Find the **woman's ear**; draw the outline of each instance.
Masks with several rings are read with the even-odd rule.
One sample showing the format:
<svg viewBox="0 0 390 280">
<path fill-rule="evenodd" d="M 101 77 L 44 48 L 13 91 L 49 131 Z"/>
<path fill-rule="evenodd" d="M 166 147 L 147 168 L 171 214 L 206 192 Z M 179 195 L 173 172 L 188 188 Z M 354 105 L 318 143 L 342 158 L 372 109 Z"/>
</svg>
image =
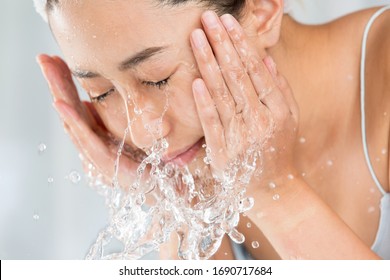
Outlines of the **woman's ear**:
<svg viewBox="0 0 390 280">
<path fill-rule="evenodd" d="M 264 48 L 268 48 L 274 46 L 278 42 L 280 35 L 281 24 L 283 16 L 284 9 L 284 5 L 283 0 L 247 0 L 248 2 L 246 14 L 247 20 L 249 16 L 252 27 L 257 35 L 261 43 Z"/>
</svg>

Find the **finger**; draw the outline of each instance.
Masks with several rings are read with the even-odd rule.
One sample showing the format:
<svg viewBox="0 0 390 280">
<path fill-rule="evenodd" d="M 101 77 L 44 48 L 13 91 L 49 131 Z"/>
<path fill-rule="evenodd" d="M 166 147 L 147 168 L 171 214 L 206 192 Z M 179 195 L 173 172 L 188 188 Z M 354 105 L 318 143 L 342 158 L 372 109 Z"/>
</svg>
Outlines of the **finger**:
<svg viewBox="0 0 390 280">
<path fill-rule="evenodd" d="M 97 134 L 91 129 L 88 125 L 78 114 L 73 108 L 63 101 L 57 101 L 54 105 L 66 124 L 68 125 L 81 151 L 91 162 L 95 166 L 99 169 L 105 177 L 112 179 L 116 173 L 114 169 L 116 160 L 116 153 L 113 153 Z M 137 164 L 125 157 L 121 157 L 120 161 L 118 177 L 121 186 L 125 186 L 131 182 L 136 178 L 136 172 Z"/>
<path fill-rule="evenodd" d="M 272 113 L 277 112 L 286 111 L 288 107 L 283 97 L 283 95 L 279 89 L 269 70 L 266 66 L 261 58 L 260 58 L 256 49 L 250 46 L 243 29 L 234 17 L 228 14 L 221 16 L 221 19 L 241 59 L 244 63 L 247 71 L 251 79 L 260 100 L 269 108 Z"/>
<path fill-rule="evenodd" d="M 288 82 L 283 75 L 280 74 L 277 69 L 276 65 L 274 61 L 271 56 L 266 56 L 263 61 L 268 70 L 281 93 L 282 94 L 287 105 L 287 109 L 293 116 L 296 122 L 298 122 L 299 114 L 298 106 L 290 86 Z"/>
<path fill-rule="evenodd" d="M 196 79 L 193 83 L 193 89 L 194 97 L 199 116 L 205 136 L 206 141 L 207 145 L 210 150 L 210 154 L 212 163 L 216 168 L 221 170 L 222 167 L 221 164 L 225 163 L 227 158 L 226 151 L 226 143 L 224 133 L 224 129 L 220 120 L 218 112 L 214 102 L 203 80 L 201 79 Z"/>
<path fill-rule="evenodd" d="M 219 117 L 221 122 L 224 127 L 228 127 L 232 117 L 235 113 L 235 103 L 227 87 L 220 71 L 220 68 L 214 57 L 213 53 L 205 35 L 203 30 L 197 29 L 191 35 L 191 45 L 202 77 L 206 83 L 210 94 L 213 99 L 212 104 L 214 103 L 218 111 Z"/>
<path fill-rule="evenodd" d="M 77 89 L 72 79 L 71 74 L 69 69 L 66 65 L 60 58 L 56 57 L 53 58 L 49 56 L 45 55 L 41 55 L 36 58 L 46 79 L 49 85 L 54 101 L 58 100 L 62 100 L 71 106 L 75 108 L 80 115 L 84 115 L 85 113 L 78 94 Z"/>
<path fill-rule="evenodd" d="M 223 77 L 236 104 L 236 111 L 243 112 L 244 121 L 248 121 L 252 116 L 252 111 L 258 108 L 258 98 L 255 89 L 237 52 L 218 16 L 213 11 L 207 11 L 202 16 L 202 22 L 204 26 L 207 37 L 214 52 L 216 59 L 222 70 Z"/>
<path fill-rule="evenodd" d="M 82 103 L 83 103 L 86 109 L 87 114 L 91 117 L 88 118 L 95 120 L 96 125 L 96 128 L 97 127 L 106 132 L 108 131 L 103 121 L 92 103 L 87 101 L 83 101 Z M 94 128 L 95 126 L 91 126 Z"/>
</svg>

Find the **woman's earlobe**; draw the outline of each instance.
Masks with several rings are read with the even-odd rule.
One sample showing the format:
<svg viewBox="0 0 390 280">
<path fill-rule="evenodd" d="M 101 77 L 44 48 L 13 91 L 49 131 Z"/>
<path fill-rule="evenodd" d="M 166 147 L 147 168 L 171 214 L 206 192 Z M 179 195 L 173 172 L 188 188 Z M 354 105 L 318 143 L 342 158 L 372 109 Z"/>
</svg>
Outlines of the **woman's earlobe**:
<svg viewBox="0 0 390 280">
<path fill-rule="evenodd" d="M 253 5 L 251 11 L 253 17 L 255 21 L 255 24 L 257 35 L 261 37 L 264 42 L 265 47 L 270 47 L 275 44 L 279 39 L 280 34 L 281 22 L 283 15 L 283 0 L 252 0 L 251 3 Z"/>
</svg>

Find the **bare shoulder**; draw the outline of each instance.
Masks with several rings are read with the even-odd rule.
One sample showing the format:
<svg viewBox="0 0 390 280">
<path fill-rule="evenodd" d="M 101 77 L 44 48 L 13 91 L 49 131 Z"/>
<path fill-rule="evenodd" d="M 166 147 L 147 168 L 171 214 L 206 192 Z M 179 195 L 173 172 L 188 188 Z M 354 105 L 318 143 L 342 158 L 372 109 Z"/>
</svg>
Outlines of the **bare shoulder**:
<svg viewBox="0 0 390 280">
<path fill-rule="evenodd" d="M 364 10 L 359 11 L 341 18 L 329 24 L 333 40 L 335 37 L 334 51 L 343 65 L 349 64 L 351 70 L 357 77 L 355 86 L 356 100 L 360 99 L 360 84 L 358 83 L 362 78 L 365 82 L 365 94 L 366 130 L 371 158 L 379 159 L 384 156 L 384 150 L 389 158 L 390 152 L 390 121 L 390 13 L 390 9 L 386 10 L 377 17 L 370 27 L 367 39 L 365 55 L 365 60 L 366 64 L 364 76 L 360 78 L 360 60 L 362 52 L 363 34 L 370 20 L 373 16 L 381 7 Z M 390 191 L 389 187 L 390 175 L 390 158 L 386 161 L 382 160 L 373 162 L 374 169 L 386 191 Z"/>
</svg>

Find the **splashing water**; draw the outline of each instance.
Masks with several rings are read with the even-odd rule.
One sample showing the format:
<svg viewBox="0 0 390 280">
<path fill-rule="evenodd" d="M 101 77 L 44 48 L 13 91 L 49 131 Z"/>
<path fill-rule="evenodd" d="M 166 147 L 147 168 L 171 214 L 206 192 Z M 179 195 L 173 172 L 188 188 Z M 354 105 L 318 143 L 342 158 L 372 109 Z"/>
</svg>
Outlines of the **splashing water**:
<svg viewBox="0 0 390 280">
<path fill-rule="evenodd" d="M 176 233 L 179 240 L 178 257 L 182 259 L 209 259 L 218 249 L 226 233 L 235 243 L 243 243 L 246 237 L 236 230 L 241 214 L 249 210 L 254 206 L 254 199 L 246 196 L 246 186 L 257 168 L 256 163 L 260 154 L 258 145 L 251 147 L 237 159 L 231 162 L 223 174 L 223 178 L 214 178 L 208 158 L 203 164 L 203 168 L 197 168 L 193 175 L 188 166 L 180 167 L 171 162 L 165 163 L 161 160 L 169 146 L 168 140 L 161 136 L 161 126 L 164 115 L 168 108 L 168 94 L 166 94 L 166 104 L 160 120 L 157 124 L 159 128 L 145 126 L 151 135 L 156 136 L 153 144 L 139 160 L 139 164 L 134 181 L 127 186 L 120 186 L 118 178 L 119 160 L 126 148 L 125 140 L 131 131 L 131 123 L 128 106 L 126 106 L 128 120 L 128 124 L 118 150 L 113 185 L 109 186 L 105 184 L 96 175 L 90 183 L 99 193 L 105 197 L 110 216 L 109 223 L 105 229 L 100 232 L 95 243 L 91 247 L 86 259 L 138 259 L 153 251 L 158 250 L 161 245 L 168 242 L 172 233 Z M 112 241 L 118 241 L 123 244 L 123 250 L 115 253 L 106 254 L 105 251 Z M 134 112 L 137 118 L 142 117 L 144 113 L 141 107 L 135 106 Z M 126 105 L 130 101 L 127 94 Z M 147 180 L 142 179 L 147 175 Z"/>
</svg>

